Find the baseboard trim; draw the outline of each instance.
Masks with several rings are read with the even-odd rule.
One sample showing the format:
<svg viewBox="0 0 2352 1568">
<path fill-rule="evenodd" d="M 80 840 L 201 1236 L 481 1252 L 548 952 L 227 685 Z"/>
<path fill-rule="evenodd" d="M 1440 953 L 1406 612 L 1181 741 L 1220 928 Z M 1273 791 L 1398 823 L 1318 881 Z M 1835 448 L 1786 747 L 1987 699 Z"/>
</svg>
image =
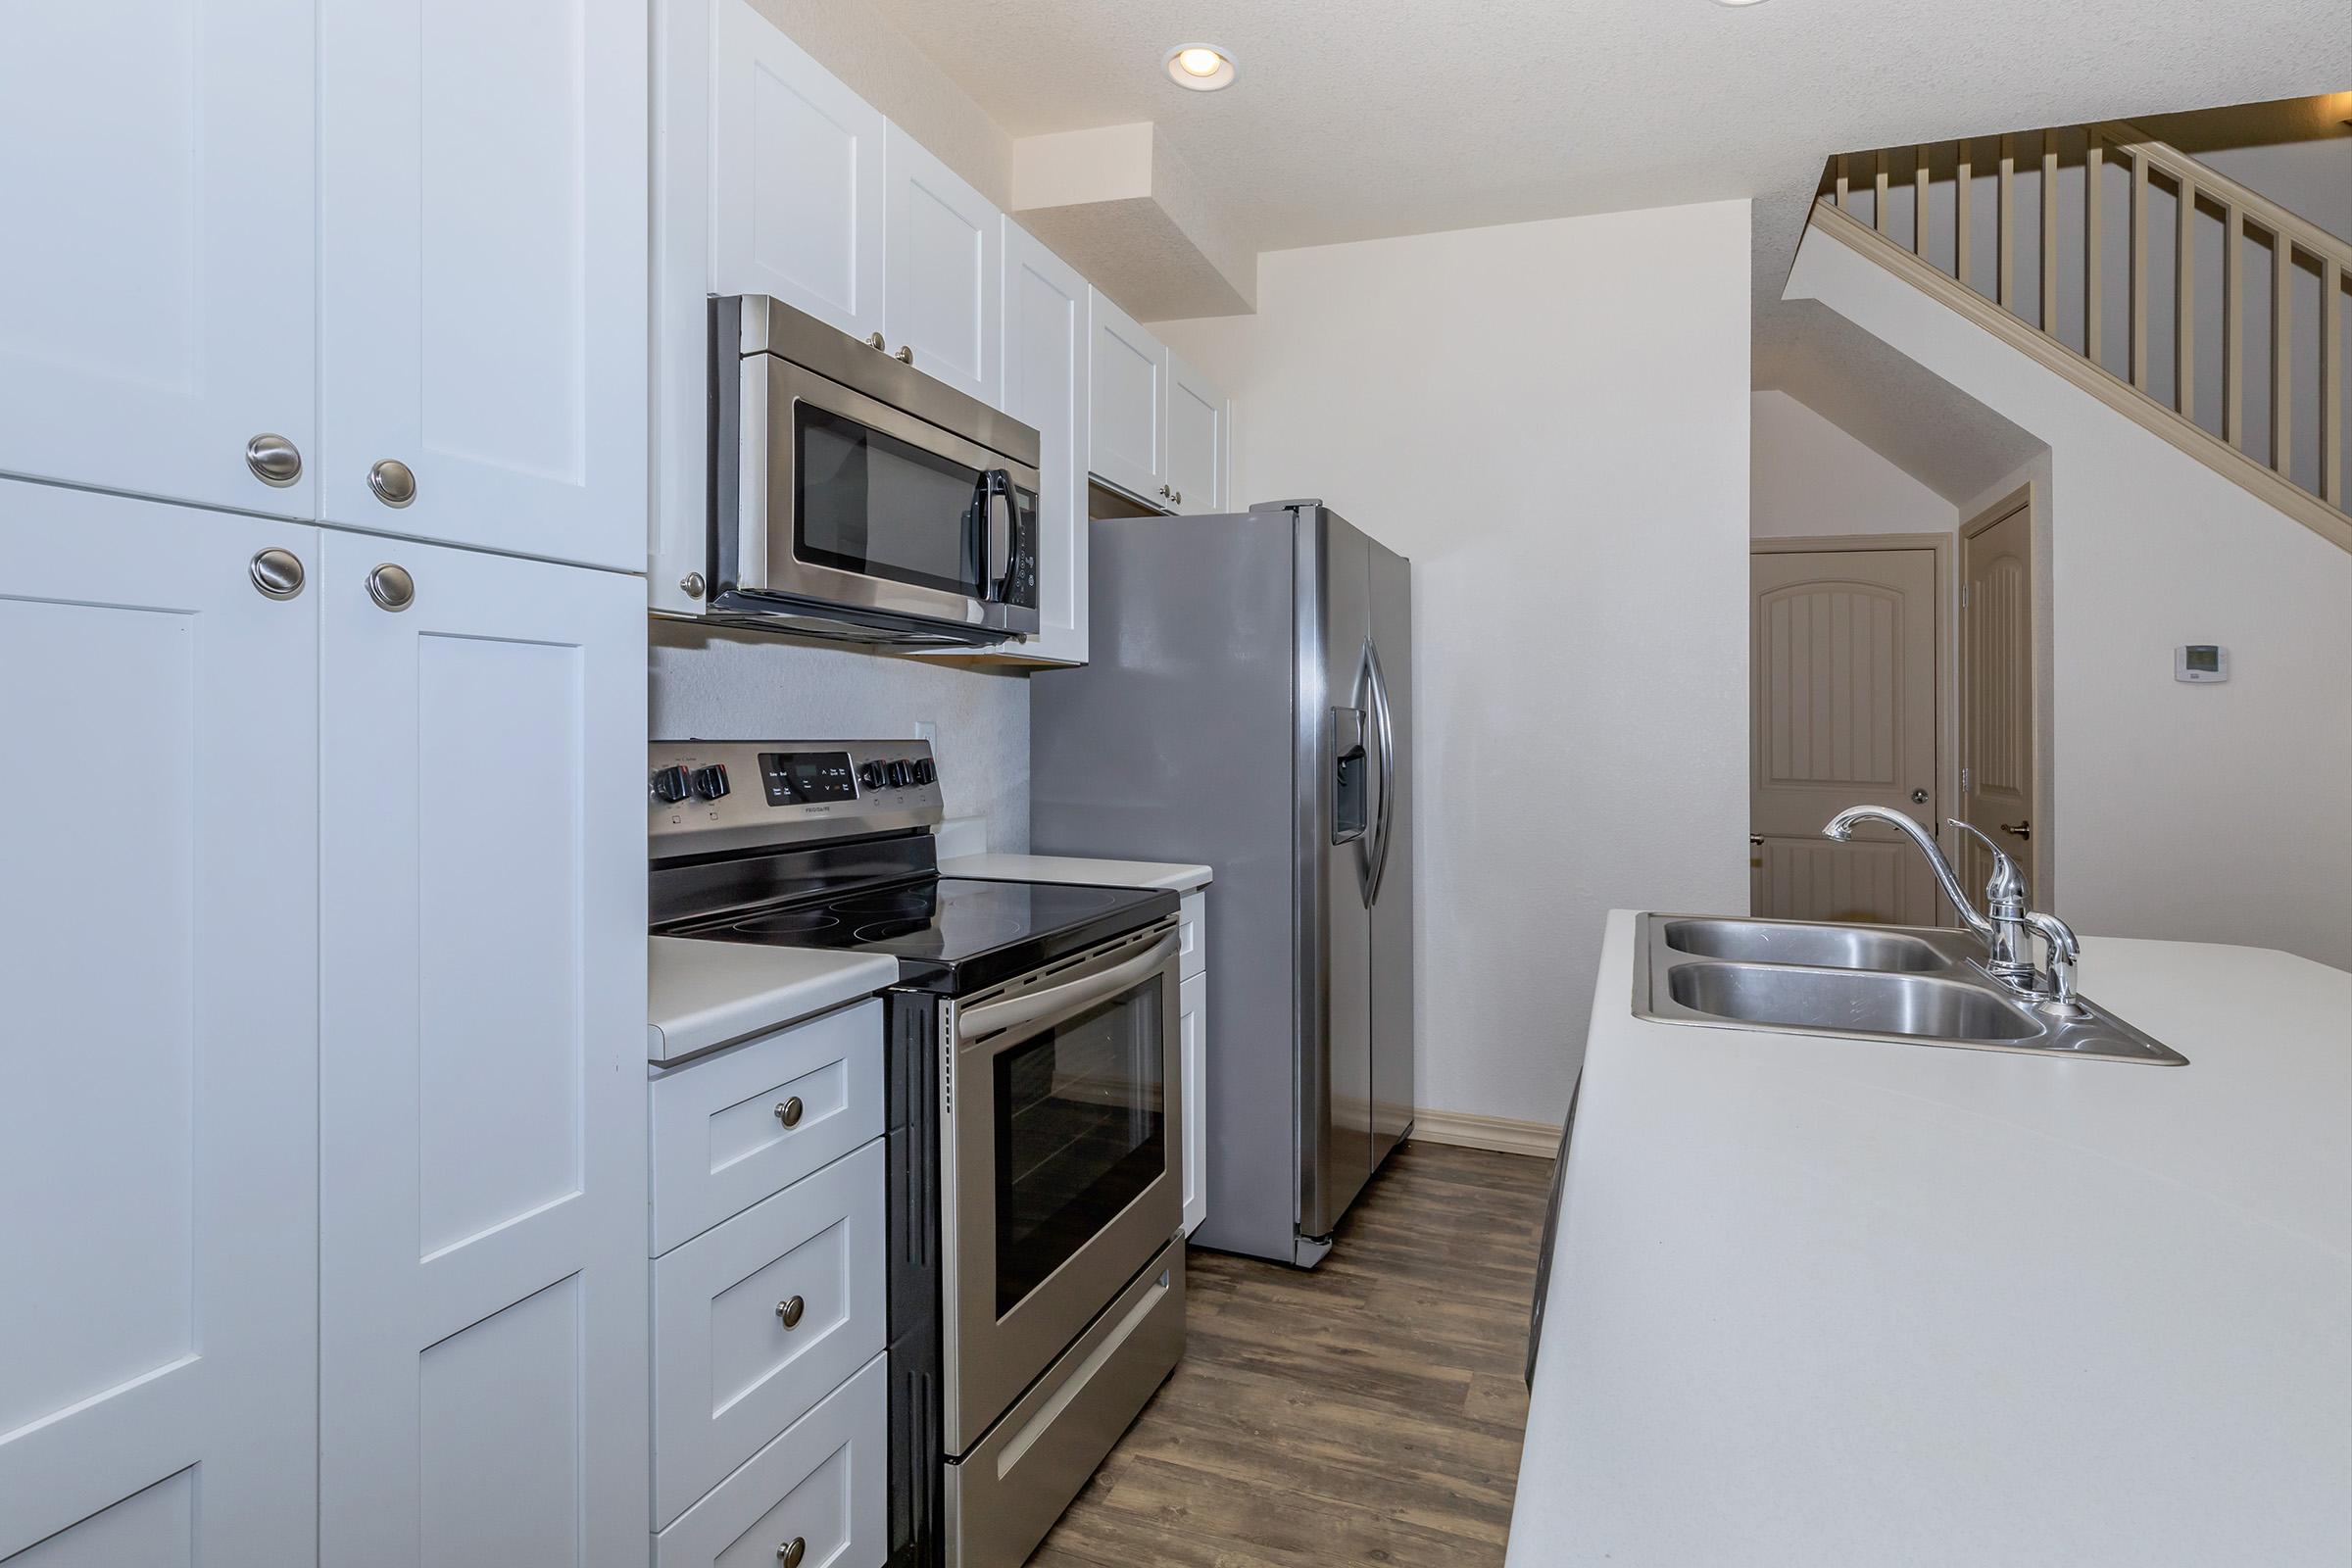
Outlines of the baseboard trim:
<svg viewBox="0 0 2352 1568">
<path fill-rule="evenodd" d="M 1416 1108 L 1410 1138 L 1415 1141 L 1547 1158 L 1556 1156 L 1562 1131 L 1558 1124 L 1468 1113 Z"/>
</svg>

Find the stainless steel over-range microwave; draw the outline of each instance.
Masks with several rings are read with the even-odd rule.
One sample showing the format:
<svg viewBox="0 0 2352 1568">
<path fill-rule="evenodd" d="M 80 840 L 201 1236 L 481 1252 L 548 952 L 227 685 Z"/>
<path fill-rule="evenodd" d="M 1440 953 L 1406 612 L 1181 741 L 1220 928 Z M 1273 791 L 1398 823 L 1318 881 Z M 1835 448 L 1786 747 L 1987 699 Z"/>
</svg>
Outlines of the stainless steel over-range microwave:
<svg viewBox="0 0 2352 1568">
<path fill-rule="evenodd" d="M 710 314 L 711 470 L 707 603 L 713 617 L 848 640 L 937 646 L 985 646 L 1038 631 L 1040 436 L 1035 429 L 820 320 L 765 296 L 714 297 Z"/>
</svg>

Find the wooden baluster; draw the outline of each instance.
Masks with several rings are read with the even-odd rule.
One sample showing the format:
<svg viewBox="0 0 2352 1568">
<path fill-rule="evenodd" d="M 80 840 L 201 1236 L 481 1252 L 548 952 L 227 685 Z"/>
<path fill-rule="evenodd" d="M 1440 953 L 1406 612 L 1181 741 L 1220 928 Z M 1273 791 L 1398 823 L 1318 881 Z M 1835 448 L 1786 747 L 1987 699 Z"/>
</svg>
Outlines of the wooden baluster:
<svg viewBox="0 0 2352 1568">
<path fill-rule="evenodd" d="M 2243 263 L 2242 258 L 2243 215 L 2233 203 L 2226 208 L 2224 276 L 2225 319 L 2225 374 L 2223 431 L 2226 442 L 2243 448 Z"/>
<path fill-rule="evenodd" d="M 1883 236 L 1888 228 L 1887 217 L 1889 184 L 1886 153 L 1883 149 L 1876 153 L 1874 186 L 1874 226 Z"/>
<path fill-rule="evenodd" d="M 1836 156 L 1835 164 L 1834 205 L 1841 211 L 1849 207 L 1849 176 L 1850 155 L 1841 153 Z"/>
<path fill-rule="evenodd" d="M 2013 185 L 2015 156 L 2013 135 L 2005 134 L 1999 138 L 1997 172 L 1997 237 L 1996 251 L 1997 302 L 2005 309 L 2015 312 L 2012 247 L 2014 221 Z"/>
<path fill-rule="evenodd" d="M 2135 145 L 2132 150 L 2132 171 L 2130 217 L 2130 316 L 2131 378 L 2132 386 L 2144 392 L 2148 384 L 2147 346 L 2147 250 L 2148 160 L 2146 148 Z"/>
<path fill-rule="evenodd" d="M 1916 257 L 1925 258 L 1930 195 L 1929 146 L 1920 143 L 1915 149 L 1914 183 L 1914 252 Z"/>
<path fill-rule="evenodd" d="M 2273 229 L 2272 348 L 2271 466 L 2283 477 L 2290 473 L 2292 422 L 2291 408 L 2292 240 L 2282 229 Z"/>
<path fill-rule="evenodd" d="M 2095 127 L 2086 132 L 2084 178 L 2085 248 L 2084 255 L 2084 354 L 2093 365 L 2101 365 L 2103 318 L 2102 252 L 2103 248 L 2103 197 L 2102 182 L 2104 144 L 2100 133 Z"/>
<path fill-rule="evenodd" d="M 2055 130 L 2044 130 L 2041 135 L 2040 192 L 2039 326 L 2044 335 L 2055 340 L 2057 336 L 2056 196 L 2058 162 Z"/>
<path fill-rule="evenodd" d="M 2196 186 L 2185 172 L 2176 172 L 2178 198 L 2176 235 L 2177 260 L 2176 300 L 2176 406 L 2184 418 L 2195 420 L 2195 359 L 2194 221 L 2197 203 Z"/>
<path fill-rule="evenodd" d="M 1970 254 L 1972 247 L 1972 176 L 1971 140 L 1963 139 L 1958 142 L 1955 183 L 1956 217 L 1955 278 L 1964 285 L 1970 281 Z"/>
<path fill-rule="evenodd" d="M 2343 483 L 2344 367 L 2341 336 L 2343 276 L 2340 265 L 2332 256 L 2322 259 L 2321 348 L 2321 465 L 2320 481 L 2322 498 L 2340 508 L 2346 507 Z"/>
</svg>

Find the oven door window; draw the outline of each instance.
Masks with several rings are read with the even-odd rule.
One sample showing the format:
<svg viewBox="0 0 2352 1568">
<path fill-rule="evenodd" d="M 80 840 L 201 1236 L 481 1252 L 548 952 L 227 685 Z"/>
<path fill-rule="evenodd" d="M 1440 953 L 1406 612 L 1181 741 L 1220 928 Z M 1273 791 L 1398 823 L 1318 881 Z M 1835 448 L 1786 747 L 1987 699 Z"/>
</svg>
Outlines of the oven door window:
<svg viewBox="0 0 2352 1568">
<path fill-rule="evenodd" d="M 1001 1319 L 1166 1170 L 1161 977 L 1157 977 L 1049 1028 L 995 1056 L 996 1307 Z"/>
<path fill-rule="evenodd" d="M 980 470 L 805 401 L 795 402 L 795 552 L 803 561 L 850 572 L 982 598 L 985 537 Z"/>
</svg>

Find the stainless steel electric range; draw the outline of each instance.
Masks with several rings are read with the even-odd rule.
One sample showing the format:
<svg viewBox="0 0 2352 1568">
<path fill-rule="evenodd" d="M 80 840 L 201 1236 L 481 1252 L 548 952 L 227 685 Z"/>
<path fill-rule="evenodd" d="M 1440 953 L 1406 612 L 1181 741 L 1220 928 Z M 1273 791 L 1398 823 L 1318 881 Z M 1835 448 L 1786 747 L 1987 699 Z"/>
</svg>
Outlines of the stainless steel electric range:
<svg viewBox="0 0 2352 1568">
<path fill-rule="evenodd" d="M 895 957 L 900 981 L 886 994 L 892 1568 L 999 1568 L 1024 1560 L 1176 1362 L 1183 1347 L 1182 1116 L 1177 1060 L 1179 964 L 1174 893 L 941 877 L 933 830 L 943 815 L 936 766 L 926 742 L 657 742 L 652 749 L 651 912 L 656 934 L 704 940 L 857 951 Z"/>
</svg>

